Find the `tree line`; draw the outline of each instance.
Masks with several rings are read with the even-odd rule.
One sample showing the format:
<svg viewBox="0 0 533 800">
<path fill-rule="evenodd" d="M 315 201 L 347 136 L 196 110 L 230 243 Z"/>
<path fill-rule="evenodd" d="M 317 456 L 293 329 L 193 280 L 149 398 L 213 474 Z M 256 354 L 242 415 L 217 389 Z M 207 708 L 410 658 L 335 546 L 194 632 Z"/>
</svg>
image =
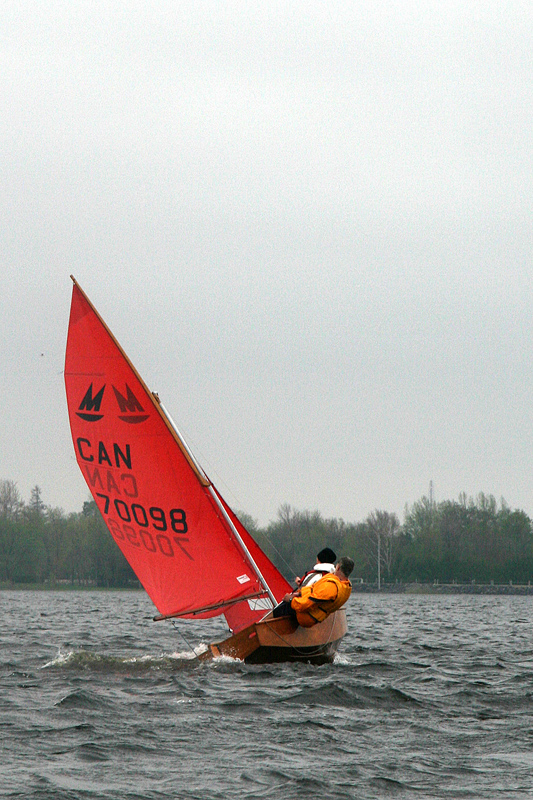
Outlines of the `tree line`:
<svg viewBox="0 0 533 800">
<path fill-rule="evenodd" d="M 300 511 L 285 505 L 280 508 L 277 519 L 263 531 L 258 528 L 252 531 L 263 548 L 286 574 L 291 564 L 299 575 L 313 563 L 319 550 L 327 544 L 339 555 L 350 555 L 355 561 L 352 579 L 368 582 L 416 582 L 462 583 L 470 582 L 503 584 L 507 583 L 526 584 L 533 579 L 533 522 L 524 511 L 511 509 L 503 500 L 498 504 L 493 496 L 481 493 L 474 499 L 462 494 L 457 501 L 447 500 L 438 503 L 426 496 L 405 508 L 403 523 L 395 513 L 375 509 L 362 522 L 346 523 L 341 519 L 326 519 L 318 512 Z"/>
<path fill-rule="evenodd" d="M 36 486 L 32 489 L 29 503 L 24 503 L 14 481 L 0 480 L 0 583 L 5 585 L 30 584 L 63 584 L 120 587 L 139 585 L 132 570 L 111 537 L 94 502 L 88 500 L 80 513 L 65 514 L 62 510 L 45 505 L 40 488 Z"/>
<path fill-rule="evenodd" d="M 318 511 L 296 510 L 286 503 L 280 507 L 276 519 L 263 528 L 245 512 L 237 514 L 257 542 L 289 580 L 303 573 L 315 563 L 317 553 L 327 545 L 339 555 L 350 555 L 355 561 L 353 580 L 374 583 L 428 581 L 526 584 L 533 579 L 533 522 L 523 510 L 511 510 L 503 500 L 498 504 L 493 496 L 481 493 L 473 499 L 461 494 L 457 501 L 447 500 L 438 503 L 425 496 L 405 509 L 403 523 L 395 513 L 375 509 L 361 522 L 349 523 L 337 518 L 326 518 Z M 40 488 L 35 486 L 27 503 L 23 501 L 15 483 L 9 480 L 0 480 L 0 581 L 1 585 L 64 584 L 115 587 L 139 586 L 135 575 L 107 530 L 96 504 L 91 499 L 84 503 L 81 511 L 67 514 L 44 503 Z"/>
</svg>

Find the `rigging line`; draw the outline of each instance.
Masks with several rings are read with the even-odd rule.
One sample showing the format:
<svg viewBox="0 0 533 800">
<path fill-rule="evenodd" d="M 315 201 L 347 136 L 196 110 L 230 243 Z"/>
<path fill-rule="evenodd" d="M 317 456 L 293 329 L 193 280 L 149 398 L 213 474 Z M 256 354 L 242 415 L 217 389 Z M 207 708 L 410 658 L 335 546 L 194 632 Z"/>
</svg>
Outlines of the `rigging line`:
<svg viewBox="0 0 533 800">
<path fill-rule="evenodd" d="M 183 633 L 180 629 L 175 619 L 173 619 L 172 624 L 174 628 L 182 638 L 186 645 L 191 651 L 196 659 L 200 659 L 194 648 L 190 644 Z"/>
<path fill-rule="evenodd" d="M 267 541 L 281 561 L 284 563 L 285 567 L 290 571 L 292 575 L 296 575 L 296 571 L 293 565 L 288 563 L 288 562 L 277 548 L 273 542 L 269 537 L 266 532 L 257 529 L 256 533 L 258 533 Z M 257 545 L 258 543 L 256 537 L 250 532 L 249 532 L 256 541 Z"/>
</svg>

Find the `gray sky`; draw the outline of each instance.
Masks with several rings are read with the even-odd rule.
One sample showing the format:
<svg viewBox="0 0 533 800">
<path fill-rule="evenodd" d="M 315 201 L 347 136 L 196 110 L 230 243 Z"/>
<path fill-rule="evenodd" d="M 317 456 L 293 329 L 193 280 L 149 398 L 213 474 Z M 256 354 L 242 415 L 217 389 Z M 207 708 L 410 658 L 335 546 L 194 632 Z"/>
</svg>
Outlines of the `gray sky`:
<svg viewBox="0 0 533 800">
<path fill-rule="evenodd" d="M 151 388 L 158 391 L 202 464 L 230 504 L 266 524 L 283 502 L 357 522 L 375 508 L 399 512 L 434 487 L 437 500 L 485 491 L 533 515 L 532 426 L 532 284 L 533 6 L 528 2 L 238 2 L 6 0 L 0 11 L 0 286 L 1 380 L 0 478 L 15 480 L 25 500 L 37 483 L 47 504 L 78 511 L 89 494 L 73 456 L 62 376 L 73 272 Z"/>
</svg>

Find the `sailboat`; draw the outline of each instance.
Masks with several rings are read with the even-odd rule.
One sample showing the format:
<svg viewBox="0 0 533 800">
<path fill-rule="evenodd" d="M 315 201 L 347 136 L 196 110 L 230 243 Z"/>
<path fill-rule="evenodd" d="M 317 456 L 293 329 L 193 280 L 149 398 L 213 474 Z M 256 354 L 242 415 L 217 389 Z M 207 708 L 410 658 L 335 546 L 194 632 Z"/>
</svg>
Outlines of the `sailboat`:
<svg viewBox="0 0 533 800">
<path fill-rule="evenodd" d="M 226 655 L 250 663 L 302 661 L 318 664 L 330 662 L 347 630 L 344 608 L 337 611 L 312 628 L 299 627 L 287 617 L 272 618 L 272 609 L 292 587 L 255 541 L 202 469 L 157 394 L 150 390 L 73 276 L 73 290 L 66 350 L 65 379 L 69 419 L 77 462 L 109 531 L 158 611 L 155 621 L 175 618 L 202 619 L 224 614 L 231 635 L 221 641 L 210 643 L 201 655 L 204 660 Z"/>
</svg>

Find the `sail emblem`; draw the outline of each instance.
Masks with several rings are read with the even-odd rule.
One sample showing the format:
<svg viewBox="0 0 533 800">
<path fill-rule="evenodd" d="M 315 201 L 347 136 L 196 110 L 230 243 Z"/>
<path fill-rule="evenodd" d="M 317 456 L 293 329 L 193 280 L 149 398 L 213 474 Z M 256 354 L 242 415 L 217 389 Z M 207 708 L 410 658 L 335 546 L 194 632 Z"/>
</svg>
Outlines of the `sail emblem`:
<svg viewBox="0 0 533 800">
<path fill-rule="evenodd" d="M 144 409 L 133 393 L 130 387 L 126 383 L 126 397 L 114 386 L 112 387 L 121 413 L 117 417 L 122 421 L 131 424 L 143 423 L 150 416 L 144 413 Z M 95 422 L 102 419 L 104 414 L 100 412 L 106 383 L 96 394 L 93 395 L 93 383 L 91 383 L 84 396 L 80 404 L 77 416 L 88 422 Z"/>
<path fill-rule="evenodd" d="M 77 415 L 82 419 L 89 422 L 94 422 L 102 419 L 103 415 L 99 413 L 105 388 L 105 383 L 93 398 L 93 384 L 91 383 L 81 402 Z"/>
<path fill-rule="evenodd" d="M 137 424 L 143 422 L 150 416 L 144 413 L 144 410 L 140 403 L 133 393 L 130 387 L 126 383 L 126 397 L 113 385 L 113 390 L 120 408 L 121 413 L 118 418 L 122 421 L 131 424 Z M 140 414 L 135 412 L 141 412 Z"/>
</svg>

